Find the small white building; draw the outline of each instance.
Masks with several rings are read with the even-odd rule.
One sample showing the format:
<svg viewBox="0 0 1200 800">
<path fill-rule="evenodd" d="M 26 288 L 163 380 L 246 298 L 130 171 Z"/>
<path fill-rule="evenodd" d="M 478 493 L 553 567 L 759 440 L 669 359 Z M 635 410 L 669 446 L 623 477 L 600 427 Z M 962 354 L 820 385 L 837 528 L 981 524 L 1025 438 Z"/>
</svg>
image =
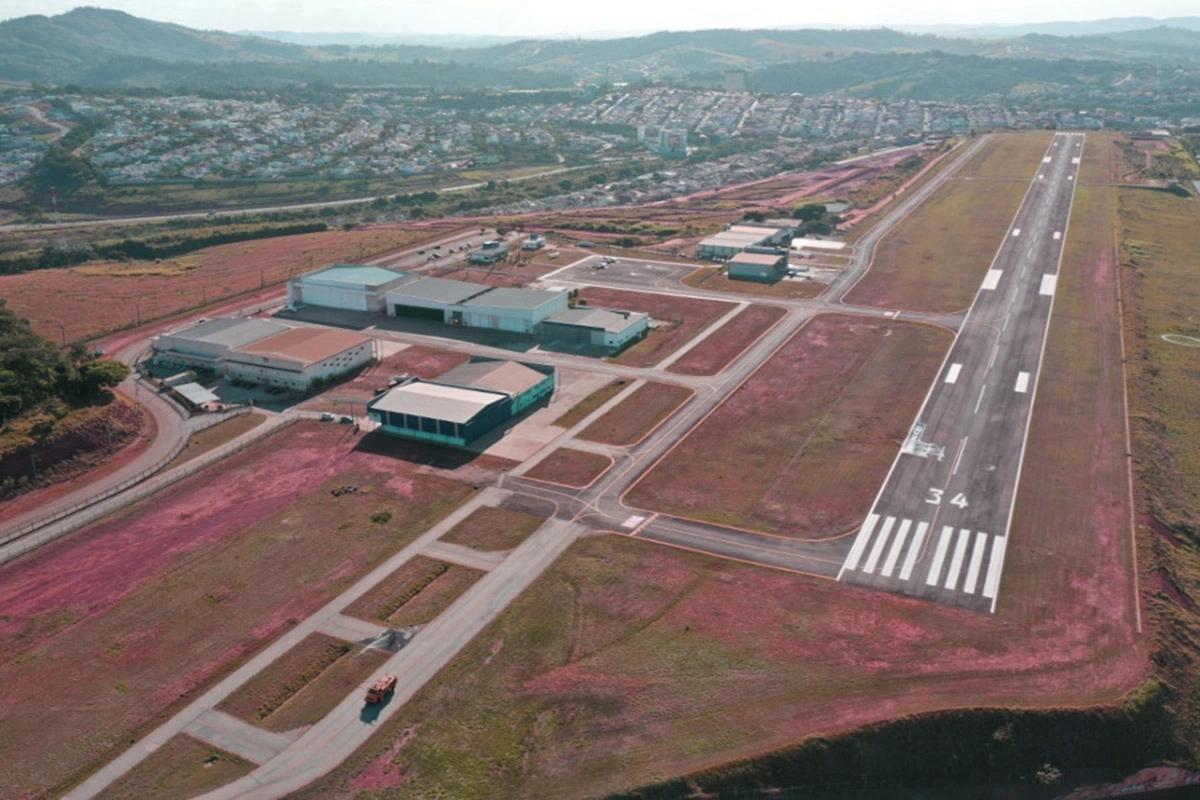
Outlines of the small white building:
<svg viewBox="0 0 1200 800">
<path fill-rule="evenodd" d="M 288 284 L 288 305 L 294 308 L 307 305 L 349 310 L 381 313 L 385 310 L 387 290 L 415 280 L 418 277 L 406 272 L 372 265 L 336 264 L 290 280 Z"/>
<path fill-rule="evenodd" d="M 523 251 L 537 251 L 546 246 L 546 240 L 542 235 L 535 233 L 529 236 L 521 245 Z"/>
<path fill-rule="evenodd" d="M 231 351 L 225 359 L 226 374 L 231 378 L 272 386 L 278 386 L 301 391 L 311 388 L 314 382 L 329 380 L 371 362 L 374 358 L 373 342 L 369 337 L 347 330 L 307 326 L 293 328 Z"/>
<path fill-rule="evenodd" d="M 206 320 L 179 330 L 160 334 L 152 338 L 153 361 L 166 367 L 208 369 L 220 373 L 223 369 L 223 360 L 231 350 L 288 330 L 287 326 L 271 320 L 256 318 L 237 318 L 232 317 Z"/>
</svg>

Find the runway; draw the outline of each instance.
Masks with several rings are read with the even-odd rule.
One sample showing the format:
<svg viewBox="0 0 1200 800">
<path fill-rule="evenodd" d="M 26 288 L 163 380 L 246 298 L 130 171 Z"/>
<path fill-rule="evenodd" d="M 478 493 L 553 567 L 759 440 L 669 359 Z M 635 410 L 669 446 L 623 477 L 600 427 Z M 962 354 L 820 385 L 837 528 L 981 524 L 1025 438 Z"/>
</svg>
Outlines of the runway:
<svg viewBox="0 0 1200 800">
<path fill-rule="evenodd" d="M 1057 134 L 1048 148 L 939 373 L 865 521 L 853 541 L 837 575 L 841 581 L 988 612 L 996 611 L 1012 516 L 1072 203 L 1084 142 L 1084 134 Z"/>
</svg>

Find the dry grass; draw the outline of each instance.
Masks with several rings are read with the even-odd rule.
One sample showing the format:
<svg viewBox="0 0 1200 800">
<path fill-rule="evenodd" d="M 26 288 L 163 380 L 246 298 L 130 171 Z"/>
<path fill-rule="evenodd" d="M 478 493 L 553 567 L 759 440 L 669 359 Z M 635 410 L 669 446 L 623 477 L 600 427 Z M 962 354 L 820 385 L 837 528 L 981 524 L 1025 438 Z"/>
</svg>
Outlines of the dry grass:
<svg viewBox="0 0 1200 800">
<path fill-rule="evenodd" d="M 684 356 L 670 366 L 668 371 L 680 374 L 695 375 L 715 375 L 724 369 L 775 325 L 786 314 L 782 308 L 753 304 L 745 309 L 712 335 L 687 352 Z"/>
<path fill-rule="evenodd" d="M 553 425 L 569 428 L 577 424 L 625 388 L 629 382 L 623 379 L 613 381 L 590 394 L 554 421 Z"/>
<path fill-rule="evenodd" d="M 1048 131 L 1035 131 L 998 134 L 963 166 L 956 177 L 967 179 L 1011 180 L 1027 185 L 1050 145 L 1053 134 Z"/>
<path fill-rule="evenodd" d="M 640 441 L 688 400 L 695 393 L 686 387 L 652 382 L 648 382 L 590 425 L 579 434 L 579 438 L 602 443 L 623 446 L 633 445 Z"/>
<path fill-rule="evenodd" d="M 639 507 L 700 520 L 801 538 L 822 537 L 844 532 L 863 519 L 952 337 L 933 327 L 826 314 L 810 321 L 638 482 L 626 496 L 626 502 Z"/>
<path fill-rule="evenodd" d="M 560 484 L 575 488 L 583 488 L 591 484 L 607 471 L 612 464 L 612 460 L 607 456 L 595 453 L 563 447 L 553 452 L 525 474 L 529 478 L 546 482 Z"/>
<path fill-rule="evenodd" d="M 429 623 L 483 575 L 480 571 L 419 556 L 410 560 L 379 584 L 348 607 L 345 614 L 380 622 L 396 628 Z"/>
<path fill-rule="evenodd" d="M 101 800 L 129 800 L 133 798 L 185 798 L 198 796 L 249 774 L 257 765 L 185 734 L 177 734 L 132 770 L 97 796 Z"/>
<path fill-rule="evenodd" d="M 485 551 L 507 551 L 517 546 L 545 521 L 542 517 L 501 507 L 486 506 L 477 509 L 439 539 L 444 542 L 462 545 Z"/>
<path fill-rule="evenodd" d="M 183 449 L 164 469 L 171 469 L 221 446 L 256 428 L 267 420 L 265 415 L 251 412 L 237 415 L 190 436 Z"/>
</svg>

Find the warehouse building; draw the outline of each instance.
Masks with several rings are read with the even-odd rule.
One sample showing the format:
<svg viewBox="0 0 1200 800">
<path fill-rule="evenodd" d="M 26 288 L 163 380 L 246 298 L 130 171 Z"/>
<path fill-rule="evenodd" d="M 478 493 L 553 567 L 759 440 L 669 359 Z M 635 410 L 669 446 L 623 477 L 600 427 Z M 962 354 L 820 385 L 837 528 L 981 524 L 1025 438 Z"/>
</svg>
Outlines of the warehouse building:
<svg viewBox="0 0 1200 800">
<path fill-rule="evenodd" d="M 293 308 L 306 305 L 358 311 L 383 313 L 385 309 L 387 291 L 397 286 L 416 280 L 416 276 L 406 272 L 372 265 L 335 264 L 321 270 L 291 279 L 288 283 L 288 305 Z"/>
<path fill-rule="evenodd" d="M 752 281 L 764 283 L 776 283 L 786 276 L 788 265 L 786 256 L 761 253 L 753 253 L 743 252 L 732 257 L 727 263 L 727 274 L 730 279 Z"/>
<path fill-rule="evenodd" d="M 374 358 L 373 341 L 366 336 L 346 330 L 314 327 L 292 328 L 230 351 L 224 360 L 226 373 L 230 378 L 301 391 L 308 390 L 315 383 L 329 380 L 371 362 Z"/>
<path fill-rule="evenodd" d="M 755 224 L 737 224 L 726 230 L 702 240 L 697 247 L 697 258 L 713 260 L 726 260 L 741 252 L 755 248 L 770 248 L 776 246 L 786 246 L 786 242 L 792 231 L 785 227 L 777 227 Z"/>
<path fill-rule="evenodd" d="M 451 308 L 490 290 L 492 287 L 482 284 L 439 278 L 423 278 L 388 292 L 386 297 L 387 311 L 390 316 L 451 322 Z"/>
<path fill-rule="evenodd" d="M 496 287 L 452 307 L 449 320 L 453 324 L 461 324 L 468 327 L 483 328 L 520 333 L 533 334 L 542 322 L 557 313 L 567 310 L 569 293 L 565 290 L 539 290 L 504 287 Z"/>
<path fill-rule="evenodd" d="M 379 424 L 384 433 L 406 438 L 464 448 L 554 392 L 555 378 L 553 368 L 496 360 L 473 360 L 429 381 L 417 379 L 394 388 L 368 403 L 368 416 Z"/>
<path fill-rule="evenodd" d="M 576 307 L 558 313 L 548 318 L 542 325 L 542 339 L 560 346 L 593 348 L 611 355 L 645 337 L 649 328 L 650 317 L 646 313 L 609 309 Z"/>
<path fill-rule="evenodd" d="M 207 369 L 219 373 L 223 371 L 223 361 L 231 350 L 289 330 L 287 326 L 270 320 L 255 318 L 219 318 L 203 321 L 178 331 L 161 334 L 152 338 L 153 362 L 166 367 L 186 369 Z"/>
</svg>

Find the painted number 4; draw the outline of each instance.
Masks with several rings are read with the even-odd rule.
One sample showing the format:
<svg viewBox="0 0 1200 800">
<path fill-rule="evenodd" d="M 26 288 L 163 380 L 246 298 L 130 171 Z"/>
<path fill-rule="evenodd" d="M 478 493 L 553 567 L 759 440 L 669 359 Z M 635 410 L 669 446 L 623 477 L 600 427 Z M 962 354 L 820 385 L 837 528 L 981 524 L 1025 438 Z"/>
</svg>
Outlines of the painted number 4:
<svg viewBox="0 0 1200 800">
<path fill-rule="evenodd" d="M 929 495 L 924 502 L 929 504 L 938 505 L 942 503 L 944 492 L 943 490 L 931 487 L 929 490 Z M 968 501 L 963 493 L 957 493 L 948 503 L 964 510 L 968 505 Z"/>
</svg>

